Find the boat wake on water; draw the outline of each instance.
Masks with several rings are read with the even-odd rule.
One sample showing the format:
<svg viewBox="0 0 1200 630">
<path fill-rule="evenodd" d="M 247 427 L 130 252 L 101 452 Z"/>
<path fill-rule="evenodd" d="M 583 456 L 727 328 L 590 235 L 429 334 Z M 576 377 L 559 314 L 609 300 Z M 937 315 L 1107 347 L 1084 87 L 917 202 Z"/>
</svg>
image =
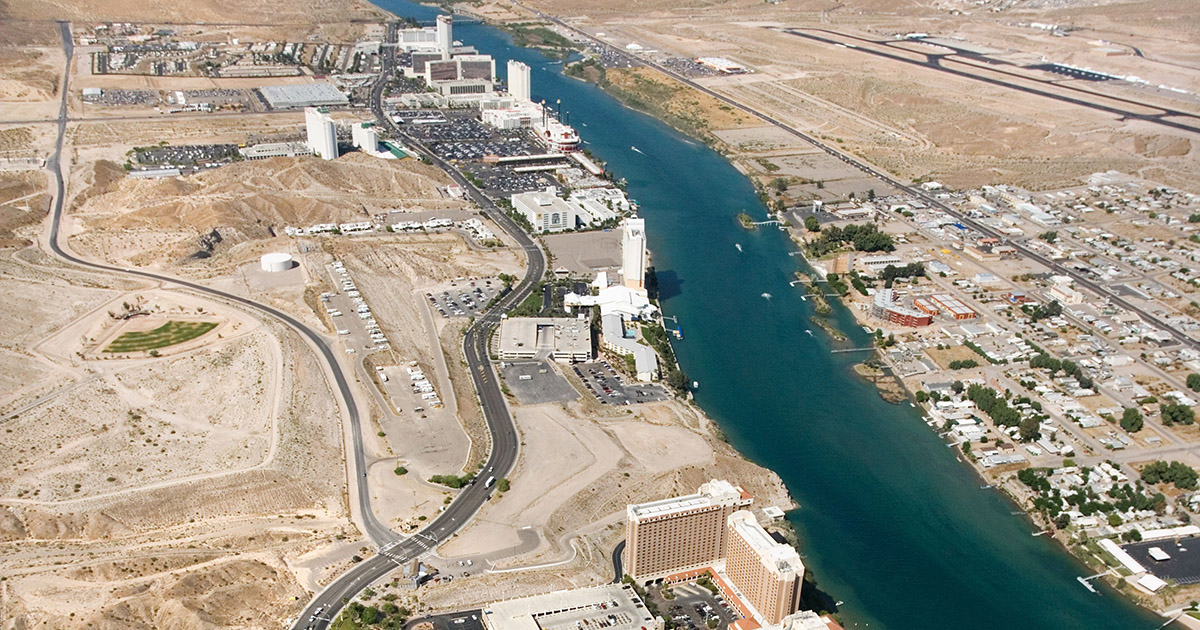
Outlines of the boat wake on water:
<svg viewBox="0 0 1200 630">
<path fill-rule="evenodd" d="M 741 252 L 743 251 L 743 248 L 741 244 L 739 243 L 735 243 L 735 246 L 738 251 Z"/>
<path fill-rule="evenodd" d="M 631 150 L 640 154 L 644 155 L 646 154 L 635 146 L 631 146 Z"/>
<path fill-rule="evenodd" d="M 769 293 L 765 292 L 761 294 L 762 297 L 769 301 L 772 299 L 772 295 Z"/>
</svg>

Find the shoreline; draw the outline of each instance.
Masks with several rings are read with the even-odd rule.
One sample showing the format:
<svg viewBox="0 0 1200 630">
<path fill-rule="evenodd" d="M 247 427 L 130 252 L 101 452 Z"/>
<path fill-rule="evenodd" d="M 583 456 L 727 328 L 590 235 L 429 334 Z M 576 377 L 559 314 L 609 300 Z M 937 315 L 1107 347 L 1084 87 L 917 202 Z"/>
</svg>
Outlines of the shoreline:
<svg viewBox="0 0 1200 630">
<path fill-rule="evenodd" d="M 624 106 L 654 118 L 689 138 L 701 142 L 718 153 L 744 176 L 751 180 L 765 203 L 766 199 L 764 190 L 751 170 L 746 167 L 748 158 L 732 151 L 730 147 L 714 133 L 719 130 L 707 127 L 701 129 L 687 128 L 662 109 L 646 106 L 645 102 L 606 81 L 602 72 L 599 80 L 570 73 L 568 69 L 593 59 L 590 54 L 584 58 L 564 65 L 563 73 L 568 77 L 592 83 L 604 91 Z M 1006 496 L 1033 525 L 1040 525 L 1037 517 L 1028 510 L 1022 497 L 1005 486 L 1000 486 Z M 1063 550 L 1090 568 L 1097 559 L 1079 554 L 1059 536 L 1054 535 Z M 1163 611 L 1150 606 L 1134 594 L 1113 584 L 1113 588 L 1124 595 L 1131 602 L 1159 615 L 1164 615 Z M 651 66 L 639 67 L 653 73 L 672 84 L 678 85 L 685 92 L 697 93 L 694 89 Z M 470 12 L 471 17 L 483 23 L 511 32 L 504 24 Z M 843 305 L 851 309 L 855 321 L 861 325 L 868 324 L 867 315 L 843 301 Z M 987 474 L 972 457 L 968 457 L 971 467 L 979 478 L 988 481 Z M 834 336 L 838 330 L 827 321 L 823 325 L 816 323 L 827 318 L 814 317 L 814 323 Z M 912 388 L 900 377 L 893 377 L 900 385 L 907 397 L 914 394 Z M 711 422 L 712 420 L 697 403 L 693 406 Z M 996 475 L 1011 471 L 1002 467 L 994 471 Z M 795 238 L 795 229 L 789 231 L 789 235 Z M 448 7 L 434 4 L 443 10 Z"/>
<path fill-rule="evenodd" d="M 1006 499 L 1036 531 L 1030 535 L 1040 536 L 1048 533 L 1060 549 L 1092 571 L 1102 573 L 1101 578 L 1110 589 L 1134 604 L 1165 618 L 1173 617 L 1171 611 L 1151 605 L 1148 595 L 1131 586 L 1123 577 L 1116 575 L 1110 566 L 1081 543 L 1073 543 L 1063 530 L 1057 528 L 1039 512 L 1032 510 L 1032 498 L 1022 485 L 1016 482 L 1013 476 L 1005 477 L 1006 473 L 1033 466 L 1021 465 L 999 466 L 993 469 L 983 467 L 973 452 L 963 452 L 961 442 L 947 441 L 940 431 L 937 436 L 943 439 L 948 447 L 955 449 L 960 462 L 966 464 L 987 489 L 995 489 L 1002 493 Z M 919 410 L 926 425 L 937 433 L 939 429 L 930 423 L 926 414 L 929 410 L 926 405 L 915 401 L 916 389 L 903 378 L 894 374 L 894 368 L 877 347 L 871 359 L 853 365 L 855 375 L 874 385 L 883 400 L 899 404 L 906 400 Z M 856 307 L 857 299 L 853 292 L 843 297 L 834 299 L 850 312 L 856 324 L 868 328 L 882 323 L 872 319 L 867 309 Z M 882 387 L 877 377 L 868 374 L 874 371 L 866 364 L 876 360 L 892 374 L 886 379 L 899 387 L 903 394 L 899 400 L 893 401 L 888 398 L 889 388 Z M 1200 619 L 1190 618 L 1185 612 L 1175 620 L 1189 627 L 1200 629 Z M 788 234 L 796 244 L 802 244 L 793 227 Z M 942 369 L 936 374 L 953 380 L 953 375 Z M 811 265 L 806 254 L 800 253 L 805 262 Z M 813 321 L 827 319 L 814 315 Z"/>
<path fill-rule="evenodd" d="M 1010 489 L 1011 477 L 999 485 L 991 485 L 1006 472 L 1012 472 L 1006 467 L 1000 467 L 991 475 L 978 462 L 977 458 L 969 453 L 964 460 L 978 478 L 990 487 L 1000 490 L 1006 498 L 1037 531 L 1033 535 L 1049 531 L 1059 547 L 1090 570 L 1105 571 L 1103 578 L 1107 586 L 1134 604 L 1165 618 L 1171 617 L 1171 613 L 1151 605 L 1145 596 L 1131 587 L 1124 579 L 1113 576 L 1108 565 L 1094 555 L 1086 553 L 1086 547 L 1072 544 L 1062 531 L 1055 528 L 1036 512 L 1030 510 L 1029 500 L 1019 488 Z M 594 84 L 625 106 L 663 122 L 676 131 L 713 149 L 753 183 L 755 189 L 764 194 L 763 190 L 746 163 L 747 158 L 732 151 L 728 145 L 715 135 L 715 129 L 705 128 L 701 133 L 676 123 L 670 115 L 665 116 L 652 107 L 639 107 L 643 103 L 623 90 L 615 87 L 605 79 L 605 71 L 601 70 L 598 82 L 585 74 L 578 75 L 567 72 L 569 68 L 586 63 L 593 58 L 587 55 L 584 59 L 566 64 L 563 71 L 568 77 Z M 864 373 L 873 370 L 864 362 L 858 362 L 852 368 L 856 376 L 874 385 L 882 398 L 891 404 L 899 404 L 907 400 L 914 405 L 915 390 L 903 378 L 892 373 L 883 376 L 882 381 L 892 383 L 892 387 L 882 387 L 881 377 Z M 831 313 L 817 313 L 809 320 L 836 341 L 843 341 L 847 338 L 827 319 Z M 855 323 L 868 328 L 872 323 L 866 310 L 852 306 L 854 299 L 834 298 L 850 311 Z M 677 85 L 675 79 L 649 66 L 640 66 Z M 877 349 L 872 356 L 892 372 L 891 366 Z M 796 227 L 787 227 L 789 237 L 799 245 Z M 1188 619 L 1182 624 L 1200 628 L 1200 620 Z M 738 215 L 739 226 L 749 230 L 743 217 Z M 928 410 L 923 404 L 915 407 L 924 413 Z M 679 84 L 684 90 L 695 92 L 688 86 Z M 1178 621 L 1188 617 L 1185 613 L 1178 616 Z M 801 257 L 808 263 L 807 255 L 801 253 Z"/>
</svg>

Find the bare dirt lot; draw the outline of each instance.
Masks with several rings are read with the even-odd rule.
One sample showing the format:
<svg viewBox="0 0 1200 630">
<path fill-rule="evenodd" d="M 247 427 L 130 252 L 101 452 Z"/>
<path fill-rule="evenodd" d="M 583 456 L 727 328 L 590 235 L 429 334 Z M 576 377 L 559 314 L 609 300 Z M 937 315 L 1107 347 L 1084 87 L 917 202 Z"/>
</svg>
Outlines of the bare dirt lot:
<svg viewBox="0 0 1200 630">
<path fill-rule="evenodd" d="M 446 608 L 547 590 L 554 584 L 584 584 L 611 579 L 611 551 L 623 534 L 623 517 L 626 504 L 693 492 L 701 483 L 716 476 L 742 485 L 756 497 L 757 506 L 791 505 L 776 475 L 739 457 L 728 445 L 711 435 L 709 422 L 689 405 L 674 400 L 640 405 L 633 411 L 607 409 L 587 399 L 579 403 L 524 406 L 514 409 L 523 452 L 511 479 L 511 489 L 486 505 L 465 530 L 438 550 L 444 565 L 454 566 L 454 558 L 473 557 L 502 573 L 481 579 L 474 578 L 431 590 L 422 600 L 429 606 Z M 555 568 L 528 572 L 520 569 L 550 563 Z M 535 533 L 537 544 L 525 543 Z"/>
<path fill-rule="evenodd" d="M 989 13 L 951 14 L 949 6 L 933 8 L 912 1 L 855 2 L 833 9 L 810 2 L 761 6 L 739 1 L 716 3 L 700 13 L 665 1 L 631 7 L 590 7 L 570 20 L 592 32 L 602 32 L 617 48 L 633 42 L 659 54 L 692 57 L 721 54 L 749 67 L 750 74 L 699 78 L 702 84 L 868 160 L 903 179 L 935 179 L 956 188 L 1006 182 L 1040 190 L 1111 168 L 1181 185 L 1196 178 L 1195 133 L 1156 125 L 1044 96 L 875 55 L 866 51 L 880 51 L 920 62 L 936 48 L 927 44 L 888 44 L 914 28 L 913 18 L 920 17 L 921 31 L 994 50 L 993 58 L 1011 64 L 1013 77 L 999 73 L 995 66 L 957 56 L 941 63 L 957 71 L 987 79 L 1000 79 L 1058 96 L 1145 113 L 1166 106 L 1195 114 L 1200 108 L 1195 96 L 1171 96 L 1167 91 L 1119 83 L 1072 80 L 1022 66 L 1047 61 L 1075 64 L 1120 75 L 1133 75 L 1193 92 L 1200 87 L 1200 71 L 1179 60 L 1196 58 L 1200 51 L 1191 35 L 1194 20 L 1183 19 L 1179 2 L 1106 2 L 1102 8 L 1065 5 L 1058 9 L 1021 8 L 998 18 Z M 650 111 L 668 110 L 688 92 L 641 89 Z M 1061 38 L 1020 24 L 1040 20 L 1081 29 Z M 572 0 L 534 3 L 553 14 L 575 16 Z M 1099 56 L 1097 46 L 1122 41 L 1126 54 Z M 832 41 L 815 41 L 783 32 L 782 28 L 796 28 Z M 707 131 L 739 127 L 716 116 Z M 1127 43 L 1154 47 L 1154 53 L 1138 57 Z M 742 156 L 734 155 L 752 175 L 754 156 Z M 1180 17 L 1177 25 L 1148 15 Z M 628 84 L 629 72 L 609 72 Z M 634 72 L 646 82 L 648 70 Z M 694 132 L 685 119 L 679 127 Z"/>
<path fill-rule="evenodd" d="M 303 593 L 286 560 L 327 546 L 348 533 L 339 417 L 323 375 L 312 354 L 295 335 L 219 304 L 100 278 L 62 267 L 31 250 L 8 250 L 0 261 L 0 326 L 4 327 L 5 387 L 2 446 L 10 455 L 0 473 L 0 571 L 8 586 L 7 618 L 22 627 L 154 627 L 277 626 Z M 122 309 L 126 302 L 163 313 L 203 311 L 223 324 L 220 331 L 157 357 L 134 359 L 89 358 L 79 351 L 110 325 L 108 311 Z"/>
<path fill-rule="evenodd" d="M 442 201 L 437 189 L 443 175 L 434 169 L 411 160 L 401 162 L 381 160 L 352 153 L 332 163 L 313 158 L 239 162 L 190 177 L 147 180 L 128 178 L 117 163 L 101 160 L 82 167 L 74 180 L 75 190 L 82 190 L 75 200 L 72 248 L 123 265 L 147 265 L 184 259 L 200 249 L 202 238 L 215 230 L 221 235 L 219 251 L 227 251 L 240 242 L 268 237 L 288 226 L 304 227 L 318 223 L 364 220 L 363 204 L 388 205 L 413 201 L 457 208 L 462 202 Z"/>
<path fill-rule="evenodd" d="M 116 0 L 99 4 L 83 0 L 70 0 L 53 2 L 46 0 L 28 0 L 20 2 L 6 2 L 0 6 L 0 17 L 19 19 L 61 19 L 83 21 L 177 22 L 191 22 L 305 24 L 324 22 L 345 22 L 362 19 L 378 19 L 383 13 L 363 0 L 340 0 L 336 2 L 323 2 L 316 0 L 289 0 L 285 2 L 265 2 L 254 0 L 249 2 L 231 3 L 218 0 L 204 0 L 182 4 L 169 0 Z"/>
</svg>

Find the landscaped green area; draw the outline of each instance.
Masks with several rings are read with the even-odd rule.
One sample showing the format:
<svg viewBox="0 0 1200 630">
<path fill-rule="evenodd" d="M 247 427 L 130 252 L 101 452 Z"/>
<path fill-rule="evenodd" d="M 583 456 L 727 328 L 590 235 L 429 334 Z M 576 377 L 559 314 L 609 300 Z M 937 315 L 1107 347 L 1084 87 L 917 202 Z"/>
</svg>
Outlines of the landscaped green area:
<svg viewBox="0 0 1200 630">
<path fill-rule="evenodd" d="M 461 476 L 451 475 L 435 475 L 430 478 L 430 482 L 446 486 L 455 489 L 459 489 L 469 484 L 476 477 L 472 472 Z"/>
<path fill-rule="evenodd" d="M 169 321 L 157 328 L 147 331 L 126 332 L 121 335 L 103 351 L 109 353 L 123 353 L 154 350 L 182 343 L 198 337 L 208 332 L 218 325 L 214 322 Z"/>
</svg>

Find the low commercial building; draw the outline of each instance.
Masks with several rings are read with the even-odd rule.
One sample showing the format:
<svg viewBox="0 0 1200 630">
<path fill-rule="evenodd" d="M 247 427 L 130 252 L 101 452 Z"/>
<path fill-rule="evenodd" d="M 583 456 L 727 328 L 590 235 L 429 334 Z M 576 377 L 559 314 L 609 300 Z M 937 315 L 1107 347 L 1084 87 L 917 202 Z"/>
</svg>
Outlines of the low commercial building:
<svg viewBox="0 0 1200 630">
<path fill-rule="evenodd" d="M 511 202 L 515 210 L 527 219 L 536 231 L 546 233 L 559 232 L 576 228 L 576 216 L 574 207 L 561 198 L 554 194 L 553 189 L 548 190 L 514 194 L 511 198 Z"/>
<path fill-rule="evenodd" d="M 165 167 L 159 168 L 139 170 L 133 170 L 129 172 L 129 176 L 135 178 L 154 179 L 181 176 L 181 169 L 174 167 Z"/>
<path fill-rule="evenodd" d="M 283 142 L 279 143 L 269 143 L 259 144 L 248 147 L 239 148 L 239 152 L 245 160 L 260 160 L 275 157 L 292 157 L 313 155 L 312 149 L 306 143 L 296 142 Z"/>
<path fill-rule="evenodd" d="M 499 352 L 501 360 L 532 360 L 542 355 L 561 363 L 584 362 L 594 360 L 590 325 L 586 320 L 570 318 L 506 318 L 502 319 L 498 334 Z"/>
<path fill-rule="evenodd" d="M 919 310 L 902 306 L 893 289 L 879 289 L 874 295 L 870 311 L 873 317 L 898 325 L 913 327 L 927 326 L 932 324 L 932 314 L 924 310 Z"/>
<path fill-rule="evenodd" d="M 978 314 L 973 310 L 960 300 L 952 295 L 948 294 L 935 294 L 929 297 L 934 303 L 944 310 L 956 320 L 974 319 Z"/>
<path fill-rule="evenodd" d="M 657 353 L 647 345 L 638 342 L 634 334 L 630 333 L 626 318 L 621 313 L 611 312 L 601 316 L 602 328 L 601 344 L 604 349 L 622 356 L 630 356 L 634 359 L 636 377 L 642 382 L 651 382 L 657 378 L 659 371 L 659 367 Z"/>
<path fill-rule="evenodd" d="M 862 256 L 857 261 L 869 272 L 873 274 L 877 274 L 882 271 L 888 266 L 892 266 L 899 267 L 905 264 L 902 259 L 898 256 L 890 254 L 880 255 Z"/>
<path fill-rule="evenodd" d="M 746 69 L 742 65 L 723 57 L 700 57 L 695 60 L 699 64 L 713 69 L 726 74 L 741 74 L 746 73 Z"/>
<path fill-rule="evenodd" d="M 348 104 L 348 98 L 331 84 L 324 82 L 290 85 L 268 86 L 262 87 L 258 90 L 272 109 L 293 109 L 320 106 L 344 106 Z"/>
<path fill-rule="evenodd" d="M 1049 290 L 1048 294 L 1052 300 L 1056 300 L 1063 304 L 1074 305 L 1082 304 L 1085 301 L 1084 296 L 1081 292 L 1065 284 L 1056 284 Z"/>
<path fill-rule="evenodd" d="M 940 311 L 936 305 L 929 299 L 925 297 L 917 297 L 919 298 L 914 298 L 913 303 L 914 308 L 930 315 L 937 315 Z"/>
<path fill-rule="evenodd" d="M 663 622 L 650 613 L 645 604 L 630 585 L 619 584 L 603 585 L 562 591 L 489 603 L 483 607 L 482 622 L 486 630 L 556 630 L 577 629 L 632 630 L 662 630 Z"/>
</svg>

